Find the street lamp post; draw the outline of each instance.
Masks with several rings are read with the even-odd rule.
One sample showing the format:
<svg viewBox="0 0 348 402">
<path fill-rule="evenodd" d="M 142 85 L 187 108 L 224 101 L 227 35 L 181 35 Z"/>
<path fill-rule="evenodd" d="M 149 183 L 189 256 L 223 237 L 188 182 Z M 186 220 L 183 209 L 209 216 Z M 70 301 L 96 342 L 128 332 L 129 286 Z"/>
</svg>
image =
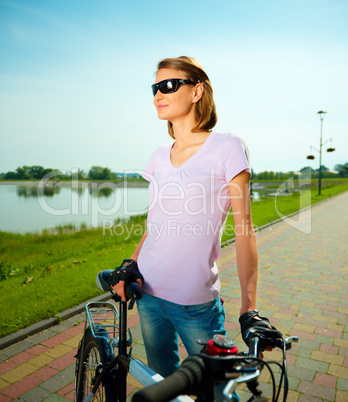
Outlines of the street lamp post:
<svg viewBox="0 0 348 402">
<path fill-rule="evenodd" d="M 321 187 L 322 169 L 322 139 L 323 121 L 324 117 L 327 112 L 322 110 L 316 113 L 319 114 L 321 122 L 320 139 L 319 164 L 319 174 L 318 191 L 318 195 L 321 195 Z"/>
<path fill-rule="evenodd" d="M 311 145 L 310 150 L 314 149 L 315 150 L 319 153 L 319 172 L 318 191 L 318 195 L 321 195 L 321 189 L 322 169 L 322 146 L 328 142 L 328 141 L 332 142 L 332 138 L 331 138 L 325 142 L 323 144 L 322 140 L 323 122 L 324 117 L 327 112 L 322 110 L 316 113 L 319 114 L 321 122 L 320 139 L 320 145 L 319 150 L 312 146 Z M 311 160 L 315 159 L 314 154 L 313 156 L 312 154 L 307 156 L 307 159 Z M 332 148 L 332 146 L 326 150 L 328 151 L 326 152 L 334 152 L 336 148 Z"/>
</svg>

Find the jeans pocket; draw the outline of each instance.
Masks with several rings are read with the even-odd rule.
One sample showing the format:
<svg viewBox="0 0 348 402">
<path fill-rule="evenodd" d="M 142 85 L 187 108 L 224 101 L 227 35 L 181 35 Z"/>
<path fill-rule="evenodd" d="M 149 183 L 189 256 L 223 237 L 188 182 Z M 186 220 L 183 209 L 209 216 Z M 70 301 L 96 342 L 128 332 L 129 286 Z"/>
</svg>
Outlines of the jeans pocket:
<svg viewBox="0 0 348 402">
<path fill-rule="evenodd" d="M 188 318 L 195 319 L 201 319 L 205 317 L 215 313 L 218 309 L 217 302 L 217 300 L 213 300 L 213 301 L 197 305 L 191 305 L 185 306 L 185 312 Z"/>
</svg>

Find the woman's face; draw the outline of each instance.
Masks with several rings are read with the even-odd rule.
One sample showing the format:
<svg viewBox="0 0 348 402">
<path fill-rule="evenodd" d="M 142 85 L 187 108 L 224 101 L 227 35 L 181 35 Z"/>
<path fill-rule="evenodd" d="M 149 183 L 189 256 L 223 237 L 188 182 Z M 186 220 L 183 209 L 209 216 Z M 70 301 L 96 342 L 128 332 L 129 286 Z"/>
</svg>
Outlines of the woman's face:
<svg viewBox="0 0 348 402">
<path fill-rule="evenodd" d="M 159 119 L 168 120 L 174 124 L 176 120 L 185 118 L 190 115 L 194 115 L 194 110 L 196 101 L 195 98 L 195 86 L 183 84 L 179 86 L 178 90 L 175 93 L 163 94 L 158 90 L 154 98 L 154 104 L 157 110 L 158 116 Z M 171 79 L 175 78 L 180 79 L 187 79 L 185 73 L 179 70 L 165 68 L 157 71 L 155 83 L 157 83 L 167 79 Z"/>
</svg>

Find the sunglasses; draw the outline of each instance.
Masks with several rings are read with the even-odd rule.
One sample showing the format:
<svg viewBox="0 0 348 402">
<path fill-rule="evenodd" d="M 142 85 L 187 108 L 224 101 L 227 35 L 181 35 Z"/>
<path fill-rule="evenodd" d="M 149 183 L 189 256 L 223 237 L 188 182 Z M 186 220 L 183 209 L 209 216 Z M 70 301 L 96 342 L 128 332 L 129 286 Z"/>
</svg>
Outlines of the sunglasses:
<svg viewBox="0 0 348 402">
<path fill-rule="evenodd" d="M 158 90 L 163 94 L 173 93 L 177 91 L 180 85 L 185 84 L 191 85 L 195 85 L 197 84 L 189 80 L 181 79 L 168 79 L 160 82 L 151 86 L 153 94 L 153 96 L 155 96 Z"/>
</svg>

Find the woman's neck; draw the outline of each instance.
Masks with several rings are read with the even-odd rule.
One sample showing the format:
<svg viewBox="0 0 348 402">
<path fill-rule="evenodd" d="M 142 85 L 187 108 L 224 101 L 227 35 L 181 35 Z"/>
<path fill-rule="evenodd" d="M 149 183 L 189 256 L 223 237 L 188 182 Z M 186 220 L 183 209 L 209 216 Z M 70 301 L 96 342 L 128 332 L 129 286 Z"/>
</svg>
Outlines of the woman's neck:
<svg viewBox="0 0 348 402">
<path fill-rule="evenodd" d="M 208 137 L 210 134 L 210 132 L 204 132 L 192 133 L 193 132 L 189 133 L 185 137 L 181 137 L 177 138 L 175 135 L 175 144 L 174 142 L 175 148 L 183 149 L 191 146 L 195 146 L 200 144 L 204 142 Z"/>
<path fill-rule="evenodd" d="M 200 143 L 203 139 L 205 140 L 209 134 L 208 132 L 192 132 L 192 129 L 197 125 L 187 121 L 185 121 L 178 123 L 177 122 L 173 124 L 173 128 L 176 146 L 180 148 L 183 148 Z"/>
</svg>

